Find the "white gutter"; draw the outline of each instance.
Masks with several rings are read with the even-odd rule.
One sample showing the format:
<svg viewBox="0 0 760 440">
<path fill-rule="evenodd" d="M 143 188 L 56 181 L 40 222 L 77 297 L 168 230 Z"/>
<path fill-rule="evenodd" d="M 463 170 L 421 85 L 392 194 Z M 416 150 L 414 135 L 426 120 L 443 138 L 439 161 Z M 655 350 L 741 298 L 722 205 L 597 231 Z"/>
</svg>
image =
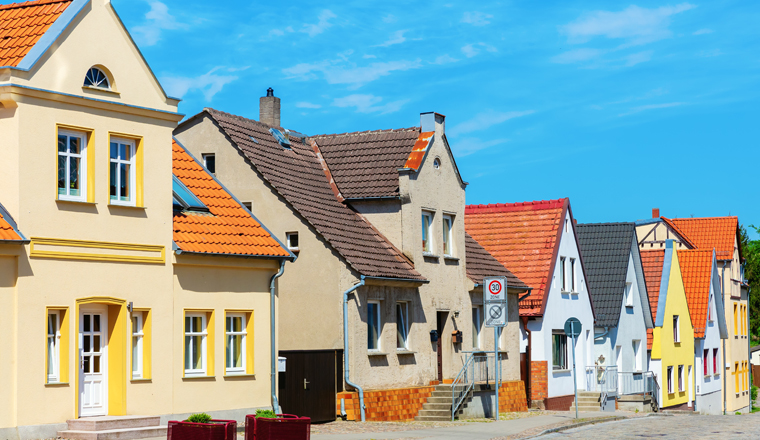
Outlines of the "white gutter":
<svg viewBox="0 0 760 440">
<path fill-rule="evenodd" d="M 271 391 L 272 407 L 275 414 L 280 414 L 281 412 L 276 392 L 277 374 L 277 363 L 278 359 L 276 347 L 276 332 L 275 334 L 276 327 L 275 318 L 276 320 L 275 301 L 276 290 L 275 285 L 276 279 L 282 276 L 284 272 L 285 260 L 283 259 L 280 263 L 280 267 L 279 272 L 272 276 L 270 283 L 270 340 L 271 374 L 270 383 L 271 381 Z"/>
</svg>

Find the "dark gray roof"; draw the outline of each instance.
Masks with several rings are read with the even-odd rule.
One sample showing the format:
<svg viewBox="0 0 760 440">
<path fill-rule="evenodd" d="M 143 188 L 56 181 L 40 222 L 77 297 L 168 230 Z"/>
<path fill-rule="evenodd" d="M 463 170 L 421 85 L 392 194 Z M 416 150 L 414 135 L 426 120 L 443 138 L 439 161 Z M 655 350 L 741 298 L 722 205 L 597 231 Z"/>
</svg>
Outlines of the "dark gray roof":
<svg viewBox="0 0 760 440">
<path fill-rule="evenodd" d="M 625 288 L 626 278 L 635 229 L 635 223 L 603 223 L 599 224 L 578 224 L 577 228 L 579 244 L 586 273 L 588 286 L 596 313 L 596 325 L 601 327 L 610 326 L 617 326 L 620 316 Z"/>
</svg>

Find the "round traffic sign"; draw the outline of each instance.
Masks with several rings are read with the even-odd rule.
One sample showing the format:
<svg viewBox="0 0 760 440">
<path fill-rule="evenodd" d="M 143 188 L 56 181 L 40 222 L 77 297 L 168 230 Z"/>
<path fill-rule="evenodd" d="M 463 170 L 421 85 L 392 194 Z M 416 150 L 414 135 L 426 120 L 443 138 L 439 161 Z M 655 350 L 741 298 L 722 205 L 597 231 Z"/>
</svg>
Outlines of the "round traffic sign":
<svg viewBox="0 0 760 440">
<path fill-rule="evenodd" d="M 502 309 L 500 305 L 492 305 L 489 309 L 489 314 L 491 318 L 495 320 L 500 318 L 502 314 Z"/>
<path fill-rule="evenodd" d="M 581 334 L 582 326 L 581 322 L 577 318 L 571 317 L 565 323 L 564 327 L 564 331 L 566 335 L 572 337 L 576 337 Z"/>
<path fill-rule="evenodd" d="M 498 295 L 501 293 L 502 289 L 502 285 L 500 281 L 498 280 L 491 280 L 488 285 L 488 289 L 491 294 L 494 295 Z"/>
</svg>

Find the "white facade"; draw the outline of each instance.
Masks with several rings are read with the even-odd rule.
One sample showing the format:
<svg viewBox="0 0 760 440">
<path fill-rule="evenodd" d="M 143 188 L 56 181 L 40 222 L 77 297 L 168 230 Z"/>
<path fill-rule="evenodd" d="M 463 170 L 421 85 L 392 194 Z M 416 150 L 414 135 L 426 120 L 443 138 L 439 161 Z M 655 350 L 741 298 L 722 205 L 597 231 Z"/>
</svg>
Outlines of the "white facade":
<svg viewBox="0 0 760 440">
<path fill-rule="evenodd" d="M 696 406 L 695 410 L 703 414 L 710 414 L 717 415 L 722 414 L 722 389 L 723 385 L 722 366 L 723 356 L 720 323 L 723 313 L 720 303 L 716 301 L 716 295 L 720 295 L 717 279 L 717 267 L 714 262 L 713 271 L 713 280 L 710 284 L 709 310 L 705 330 L 704 338 L 695 338 Z M 695 323 L 695 327 L 703 325 Z M 722 333 L 728 333 L 725 328 Z"/>
</svg>

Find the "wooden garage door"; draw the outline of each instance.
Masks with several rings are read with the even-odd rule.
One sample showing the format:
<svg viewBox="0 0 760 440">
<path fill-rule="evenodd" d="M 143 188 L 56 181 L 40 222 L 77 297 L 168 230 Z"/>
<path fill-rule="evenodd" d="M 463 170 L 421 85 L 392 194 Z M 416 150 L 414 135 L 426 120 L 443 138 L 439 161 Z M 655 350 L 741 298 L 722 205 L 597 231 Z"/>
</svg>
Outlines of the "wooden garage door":
<svg viewBox="0 0 760 440">
<path fill-rule="evenodd" d="M 286 371 L 279 373 L 279 398 L 283 413 L 310 417 L 313 422 L 319 422 L 334 421 L 336 417 L 336 395 L 339 390 L 335 383 L 340 383 L 342 389 L 342 380 L 336 380 L 339 365 L 342 365 L 342 350 L 318 351 L 281 351 L 279 357 L 286 357 Z"/>
</svg>

